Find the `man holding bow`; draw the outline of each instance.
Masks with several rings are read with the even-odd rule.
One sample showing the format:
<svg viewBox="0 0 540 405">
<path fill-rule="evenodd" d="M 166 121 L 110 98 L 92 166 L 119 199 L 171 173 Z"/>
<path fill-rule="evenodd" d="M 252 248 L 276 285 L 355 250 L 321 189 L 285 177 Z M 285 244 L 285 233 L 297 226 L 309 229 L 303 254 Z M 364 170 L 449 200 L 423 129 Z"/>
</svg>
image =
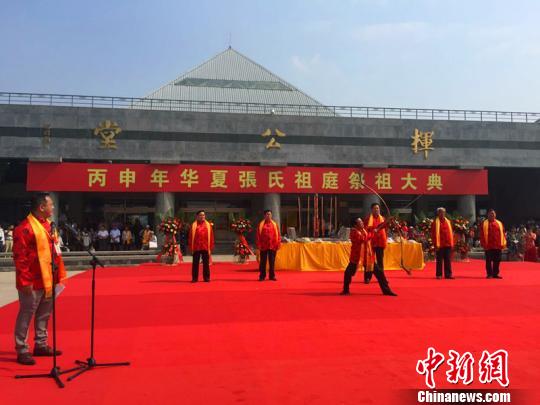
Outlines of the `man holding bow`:
<svg viewBox="0 0 540 405">
<path fill-rule="evenodd" d="M 394 296 L 398 296 L 390 288 L 384 273 L 380 269 L 375 261 L 375 255 L 371 243 L 373 236 L 373 232 L 367 231 L 361 218 L 356 218 L 353 221 L 350 233 L 351 245 L 351 249 L 349 263 L 345 270 L 343 290 L 340 295 L 350 295 L 349 287 L 353 277 L 356 273 L 358 267 L 363 267 L 364 272 L 370 271 L 375 274 L 383 295 Z M 382 228 L 386 223 L 378 224 L 378 229 Z"/>
<path fill-rule="evenodd" d="M 387 245 L 387 238 L 386 229 L 387 225 L 384 218 L 380 213 L 380 205 L 374 202 L 371 206 L 371 213 L 365 220 L 367 231 L 373 233 L 372 246 L 376 257 L 376 261 L 380 271 L 384 272 L 384 251 Z M 367 285 L 372 278 L 373 272 L 371 271 L 364 271 L 364 281 Z"/>
</svg>

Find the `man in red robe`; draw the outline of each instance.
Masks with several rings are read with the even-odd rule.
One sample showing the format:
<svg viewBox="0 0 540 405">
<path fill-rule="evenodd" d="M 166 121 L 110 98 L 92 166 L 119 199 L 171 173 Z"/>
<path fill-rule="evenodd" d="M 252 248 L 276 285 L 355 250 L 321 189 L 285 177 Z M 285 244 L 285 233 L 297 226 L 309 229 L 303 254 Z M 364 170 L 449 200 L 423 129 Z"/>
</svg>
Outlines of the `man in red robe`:
<svg viewBox="0 0 540 405">
<path fill-rule="evenodd" d="M 380 213 L 380 205 L 374 202 L 371 206 L 371 213 L 364 221 L 367 231 L 373 233 L 372 246 L 376 256 L 376 261 L 380 270 L 384 273 L 384 251 L 387 245 L 387 239 L 385 219 Z M 364 274 L 364 281 L 367 285 L 372 278 L 373 272 L 367 270 Z"/>
<path fill-rule="evenodd" d="M 441 207 L 437 209 L 437 218 L 432 222 L 431 231 L 432 240 L 436 251 L 436 279 L 442 279 L 443 269 L 443 263 L 444 265 L 444 275 L 446 279 L 454 279 L 451 267 L 451 254 L 454 246 L 452 226 L 450 220 L 446 216 L 446 212 L 445 208 Z"/>
<path fill-rule="evenodd" d="M 34 365 L 35 361 L 29 351 L 27 340 L 28 330 L 33 316 L 34 318 L 35 337 L 33 356 L 53 356 L 53 349 L 47 344 L 48 338 L 47 326 L 52 310 L 52 274 L 51 261 L 53 257 L 58 270 L 54 273 L 55 283 L 62 282 L 65 277 L 65 273 L 61 257 L 56 255 L 56 248 L 52 242 L 56 240 L 54 235 L 51 235 L 51 225 L 48 219 L 52 216 L 54 209 L 53 201 L 48 193 L 40 193 L 32 198 L 31 207 L 31 214 L 15 228 L 13 236 L 13 255 L 16 271 L 16 285 L 19 297 L 19 310 L 16 321 L 15 330 L 15 340 L 17 356 L 17 362 L 24 365 Z M 61 351 L 57 350 L 56 354 L 60 355 Z M 48 254 L 48 258 L 43 257 Z"/>
<path fill-rule="evenodd" d="M 349 287 L 356 272 L 359 266 L 363 266 L 364 272 L 373 271 L 383 294 L 389 296 L 398 296 L 390 288 L 387 280 L 384 274 L 375 262 L 375 255 L 371 243 L 373 239 L 373 232 L 368 232 L 364 226 L 362 219 L 358 218 L 353 220 L 350 233 L 351 249 L 349 263 L 345 270 L 343 290 L 340 295 L 350 295 Z M 385 223 L 379 224 L 379 229 L 383 227 Z"/>
<path fill-rule="evenodd" d="M 281 238 L 279 230 L 279 227 L 276 222 L 272 220 L 272 214 L 271 210 L 264 210 L 264 219 L 259 223 L 256 234 L 256 245 L 260 252 L 259 273 L 259 281 L 264 281 L 266 277 L 267 260 L 269 263 L 269 280 L 277 281 L 274 268 L 277 251 L 280 247 L 281 243 Z"/>
<path fill-rule="evenodd" d="M 503 223 L 496 219 L 496 214 L 495 210 L 491 209 L 488 212 L 488 219 L 483 222 L 480 229 L 480 238 L 481 244 L 485 251 L 486 268 L 487 278 L 503 279 L 499 274 L 499 269 L 502 250 L 506 248 L 506 239 Z"/>
<path fill-rule="evenodd" d="M 192 272 L 192 282 L 194 283 L 198 281 L 199 269 L 199 264 L 201 257 L 203 262 L 203 278 L 205 282 L 210 282 L 210 256 L 214 246 L 214 234 L 212 226 L 206 219 L 204 210 L 202 210 L 196 213 L 196 221 L 192 223 L 188 238 L 188 242 L 193 255 Z"/>
</svg>

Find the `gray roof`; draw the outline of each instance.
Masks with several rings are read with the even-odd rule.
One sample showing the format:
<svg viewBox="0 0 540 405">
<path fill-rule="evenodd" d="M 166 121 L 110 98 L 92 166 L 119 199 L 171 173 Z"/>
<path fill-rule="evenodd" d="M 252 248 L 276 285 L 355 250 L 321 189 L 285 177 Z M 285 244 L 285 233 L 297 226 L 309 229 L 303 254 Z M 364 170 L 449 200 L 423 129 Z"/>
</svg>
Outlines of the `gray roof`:
<svg viewBox="0 0 540 405">
<path fill-rule="evenodd" d="M 317 101 L 279 77 L 230 47 L 228 49 L 149 94 L 145 98 L 157 100 L 176 100 L 182 102 L 197 102 L 191 105 L 191 110 L 198 110 L 197 105 L 201 105 L 201 111 L 210 111 L 209 105 L 204 107 L 204 103 L 251 103 L 268 105 L 313 106 L 308 110 L 320 109 L 327 110 Z M 285 108 L 277 108 L 275 113 L 292 114 L 299 114 L 299 108 L 289 107 Z M 230 110 L 231 106 L 214 104 L 211 111 L 223 111 Z M 267 112 L 256 108 L 248 112 Z M 237 111 L 230 112 L 242 112 L 240 105 Z"/>
</svg>

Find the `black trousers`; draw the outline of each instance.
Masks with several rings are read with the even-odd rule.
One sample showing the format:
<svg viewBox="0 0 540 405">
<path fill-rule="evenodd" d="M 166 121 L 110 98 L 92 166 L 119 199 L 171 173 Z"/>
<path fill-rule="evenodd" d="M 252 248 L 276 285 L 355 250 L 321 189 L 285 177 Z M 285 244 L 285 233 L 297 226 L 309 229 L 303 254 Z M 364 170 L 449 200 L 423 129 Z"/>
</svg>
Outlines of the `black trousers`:
<svg viewBox="0 0 540 405">
<path fill-rule="evenodd" d="M 353 263 L 349 263 L 346 269 L 345 268 L 343 291 L 345 292 L 349 292 L 349 287 L 352 281 L 352 277 L 357 273 L 358 264 Z M 378 282 L 382 292 L 386 292 L 390 291 L 389 284 L 385 276 L 384 271 L 380 269 L 377 263 L 375 263 L 373 272 Z"/>
<path fill-rule="evenodd" d="M 499 267 L 501 259 L 501 255 L 502 251 L 499 249 L 495 249 L 491 250 L 485 250 L 486 272 L 488 277 L 493 277 L 499 275 Z"/>
<path fill-rule="evenodd" d="M 446 279 L 452 277 L 451 260 L 451 254 L 452 248 L 447 247 L 437 249 L 436 254 L 436 277 L 442 276 L 443 272 L 443 263 L 444 265 L 444 275 Z"/>
<path fill-rule="evenodd" d="M 373 249 L 375 253 L 376 257 L 376 262 L 378 265 L 379 269 L 383 272 L 384 272 L 384 248 L 382 247 L 374 247 Z M 370 272 L 364 272 L 364 282 L 369 283 L 374 273 Z"/>
<path fill-rule="evenodd" d="M 192 281 L 198 281 L 199 269 L 199 263 L 202 256 L 203 263 L 203 279 L 206 281 L 210 281 L 209 252 L 205 250 L 202 250 L 193 252 L 192 273 Z"/>
<path fill-rule="evenodd" d="M 266 277 L 266 272 L 267 260 L 269 263 L 269 278 L 271 279 L 275 278 L 275 273 L 274 269 L 275 265 L 276 250 L 265 250 L 260 252 L 259 274 L 259 278 L 264 280 Z"/>
</svg>

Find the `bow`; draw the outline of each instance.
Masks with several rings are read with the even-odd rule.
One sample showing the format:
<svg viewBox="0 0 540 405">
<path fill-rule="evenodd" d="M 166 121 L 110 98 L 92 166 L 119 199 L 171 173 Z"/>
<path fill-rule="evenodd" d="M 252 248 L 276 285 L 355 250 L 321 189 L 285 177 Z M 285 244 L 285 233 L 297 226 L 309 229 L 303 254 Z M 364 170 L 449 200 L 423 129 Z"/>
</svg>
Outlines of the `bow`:
<svg viewBox="0 0 540 405">
<path fill-rule="evenodd" d="M 397 229 L 398 228 L 401 240 L 400 243 L 401 256 L 400 261 L 400 266 L 408 275 L 412 275 L 412 270 L 406 267 L 403 260 L 404 252 L 403 248 L 404 238 L 403 230 L 401 228 L 398 223 Z M 391 214 L 390 209 L 388 205 L 382 196 L 375 190 L 364 182 L 361 184 L 364 186 L 379 198 L 383 204 L 387 212 L 389 222 L 390 221 L 395 221 Z"/>
</svg>

